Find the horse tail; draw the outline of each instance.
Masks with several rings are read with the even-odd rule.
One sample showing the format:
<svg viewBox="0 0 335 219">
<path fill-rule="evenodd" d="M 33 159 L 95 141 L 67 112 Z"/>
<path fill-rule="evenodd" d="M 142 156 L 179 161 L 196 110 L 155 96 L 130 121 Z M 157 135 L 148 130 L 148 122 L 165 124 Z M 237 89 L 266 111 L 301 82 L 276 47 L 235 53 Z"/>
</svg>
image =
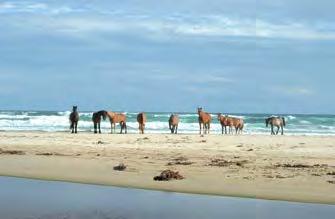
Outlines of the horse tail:
<svg viewBox="0 0 335 219">
<path fill-rule="evenodd" d="M 283 125 L 284 126 L 286 126 L 286 121 L 284 117 L 282 117 Z"/>
</svg>

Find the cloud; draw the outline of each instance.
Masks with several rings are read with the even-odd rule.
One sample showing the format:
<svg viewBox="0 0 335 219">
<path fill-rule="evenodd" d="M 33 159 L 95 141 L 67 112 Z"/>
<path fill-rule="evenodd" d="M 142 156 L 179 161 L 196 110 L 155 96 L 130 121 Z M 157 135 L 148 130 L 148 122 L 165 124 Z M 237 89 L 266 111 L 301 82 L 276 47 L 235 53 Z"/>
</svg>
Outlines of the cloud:
<svg viewBox="0 0 335 219">
<path fill-rule="evenodd" d="M 135 32 L 140 33 L 152 38 L 185 37 L 208 37 L 206 38 L 237 37 L 270 38 L 301 40 L 335 40 L 335 25 L 316 20 L 314 23 L 305 23 L 294 20 L 277 21 L 260 19 L 255 17 L 245 17 L 217 14 L 183 14 L 170 12 L 162 15 L 158 15 L 153 13 L 136 12 L 130 12 L 117 9 L 113 10 L 101 9 L 85 6 L 71 7 L 67 5 L 50 5 L 43 3 L 21 2 L 5 2 L 0 4 L 0 13 L 31 13 L 35 15 L 47 15 L 52 21 L 45 19 L 33 19 L 28 16 L 26 25 L 38 26 L 43 29 L 45 28 L 71 35 L 79 34 L 110 33 Z M 53 17 L 53 15 L 67 14 L 67 16 Z M 86 12 L 79 14 L 76 12 Z"/>
<path fill-rule="evenodd" d="M 59 14 L 70 13 L 83 11 L 83 9 L 75 9 L 68 6 L 56 6 L 58 7 L 47 5 L 49 4 L 42 3 L 38 3 L 23 1 L 21 2 L 8 2 L 0 3 L 0 15 L 2 14 L 15 13 L 23 13 L 44 14 L 55 15 Z"/>
<path fill-rule="evenodd" d="M 309 96 L 315 94 L 315 91 L 309 88 L 298 86 L 273 86 L 275 87 L 271 87 L 270 90 L 275 92 L 277 93 L 284 94 L 292 96 L 292 95 L 305 96 Z"/>
</svg>

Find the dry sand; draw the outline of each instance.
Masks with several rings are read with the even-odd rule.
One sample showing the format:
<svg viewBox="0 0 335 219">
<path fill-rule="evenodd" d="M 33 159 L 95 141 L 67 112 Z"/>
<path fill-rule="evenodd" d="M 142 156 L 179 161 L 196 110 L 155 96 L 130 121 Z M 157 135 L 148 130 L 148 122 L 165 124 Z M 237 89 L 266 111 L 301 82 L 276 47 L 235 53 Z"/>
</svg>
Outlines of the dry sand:
<svg viewBox="0 0 335 219">
<path fill-rule="evenodd" d="M 77 135 L 65 133 L 19 132 L 0 132 L 0 175 L 98 184 L 191 193 L 246 197 L 304 202 L 309 202 L 335 204 L 335 137 L 297 136 L 233 136 L 211 135 L 202 137 L 198 135 L 177 135 L 161 134 L 139 135 L 135 134 L 121 135 L 81 133 Z M 153 177 L 160 174 L 164 169 L 170 169 L 179 172 L 186 179 L 163 182 L 154 181 Z M 122 162 L 128 167 L 123 171 L 117 171 L 112 168 Z"/>
</svg>

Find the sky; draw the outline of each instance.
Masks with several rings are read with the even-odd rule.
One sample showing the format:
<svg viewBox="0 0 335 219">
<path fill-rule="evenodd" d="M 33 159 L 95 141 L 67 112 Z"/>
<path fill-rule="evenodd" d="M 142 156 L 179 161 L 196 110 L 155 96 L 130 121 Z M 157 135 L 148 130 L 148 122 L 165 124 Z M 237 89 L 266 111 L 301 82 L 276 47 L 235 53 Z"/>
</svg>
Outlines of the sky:
<svg viewBox="0 0 335 219">
<path fill-rule="evenodd" d="M 198 106 L 202 106 L 205 110 L 213 112 L 255 113 L 315 113 L 334 114 L 335 108 L 334 98 L 335 66 L 335 0 L 316 0 L 181 0 L 134 0 L 130 1 L 108 0 L 19 0 L 0 0 L 0 110 L 70 110 L 73 105 L 78 105 L 80 110 L 152 111 L 177 112 L 195 112 Z"/>
</svg>

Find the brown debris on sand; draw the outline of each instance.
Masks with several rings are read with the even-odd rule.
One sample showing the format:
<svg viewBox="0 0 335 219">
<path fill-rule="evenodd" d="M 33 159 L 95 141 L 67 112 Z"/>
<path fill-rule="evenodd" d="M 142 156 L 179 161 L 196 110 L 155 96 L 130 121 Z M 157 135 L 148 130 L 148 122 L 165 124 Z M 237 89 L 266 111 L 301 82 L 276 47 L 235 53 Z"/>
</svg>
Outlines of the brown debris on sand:
<svg viewBox="0 0 335 219">
<path fill-rule="evenodd" d="M 0 154 L 11 155 L 24 155 L 25 153 L 24 151 L 16 150 L 4 150 L 0 148 Z"/>
<path fill-rule="evenodd" d="M 335 171 L 331 172 L 328 172 L 327 175 L 334 176 L 335 176 Z"/>
<path fill-rule="evenodd" d="M 182 156 L 180 157 L 174 158 L 171 162 L 167 163 L 168 166 L 177 165 L 191 165 L 195 162 L 188 161 L 188 158 Z"/>
<path fill-rule="evenodd" d="M 323 164 L 319 165 L 321 164 L 310 165 L 306 164 L 291 164 L 285 163 L 283 164 L 277 164 L 273 166 L 277 168 L 279 167 L 288 168 L 321 168 L 326 167 L 329 165 Z"/>
<path fill-rule="evenodd" d="M 235 161 L 230 161 L 222 159 L 212 159 L 210 163 L 207 165 L 210 166 L 221 167 L 225 167 L 234 165 L 236 166 L 243 167 L 244 165 L 245 164 L 249 162 L 247 160 Z"/>
<path fill-rule="evenodd" d="M 45 152 L 43 153 L 36 153 L 36 155 L 41 156 L 50 156 L 55 154 L 49 152 Z"/>
<path fill-rule="evenodd" d="M 327 181 L 327 182 L 331 184 L 335 184 L 335 180 L 331 180 Z"/>
<path fill-rule="evenodd" d="M 168 181 L 173 179 L 180 180 L 185 178 L 181 175 L 180 175 L 178 171 L 166 170 L 164 170 L 164 172 L 163 170 L 159 176 L 155 176 L 153 179 L 153 180 L 158 181 Z"/>
<path fill-rule="evenodd" d="M 127 168 L 125 164 L 121 163 L 118 165 L 113 167 L 114 170 L 119 171 L 123 171 Z"/>
</svg>

